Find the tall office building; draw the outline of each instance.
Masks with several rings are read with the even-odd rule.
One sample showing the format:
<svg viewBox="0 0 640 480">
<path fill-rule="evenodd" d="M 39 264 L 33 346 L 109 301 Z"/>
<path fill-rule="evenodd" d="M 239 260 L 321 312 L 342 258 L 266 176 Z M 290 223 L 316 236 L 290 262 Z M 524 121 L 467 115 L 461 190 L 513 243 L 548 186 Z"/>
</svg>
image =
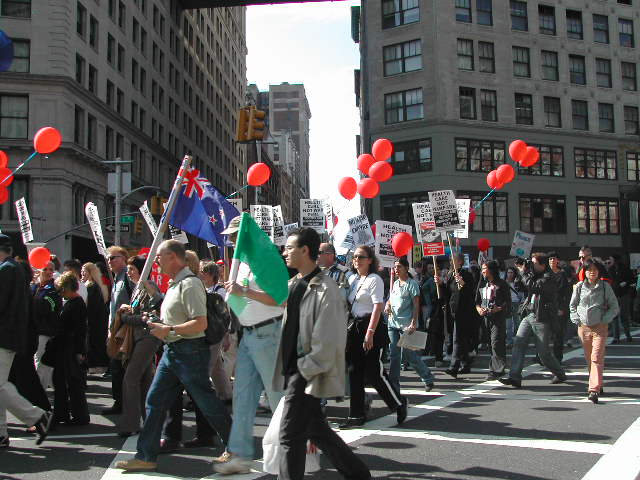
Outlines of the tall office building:
<svg viewBox="0 0 640 480">
<path fill-rule="evenodd" d="M 246 77 L 245 7 L 183 10 L 178 0 L 85 0 L 61 2 L 19 1 L 0 1 L 0 20 L 3 30 L 14 40 L 15 56 L 10 72 L 0 74 L 0 147 L 10 155 L 12 167 L 29 155 L 34 132 L 48 124 L 62 131 L 62 148 L 45 158 L 34 159 L 17 177 L 11 188 L 11 201 L 0 207 L 0 226 L 3 232 L 19 237 L 13 200 L 25 196 L 33 223 L 36 241 L 46 241 L 58 234 L 86 223 L 84 207 L 89 200 L 97 205 L 102 218 L 114 214 L 114 197 L 107 192 L 107 174 L 114 168 L 101 162 L 118 159 L 131 160 L 132 190 L 147 185 L 155 188 L 138 191 L 123 201 L 122 212 L 136 211 L 142 202 L 155 192 L 166 195 L 171 188 L 184 153 L 191 153 L 194 165 L 223 193 L 231 193 L 244 184 L 246 168 L 245 148 L 233 142 L 237 112 L 243 100 Z M 46 244 L 60 258 L 95 258 L 96 251 L 90 231 L 84 226 Z M 123 233 L 121 243 L 133 247 L 149 244 L 150 236 L 145 225 L 143 233 Z M 105 231 L 107 243 L 112 243 L 113 234 Z"/>
<path fill-rule="evenodd" d="M 429 190 L 452 189 L 477 203 L 488 191 L 486 173 L 509 160 L 508 147 L 512 140 L 521 139 L 539 148 L 541 159 L 533 168 L 518 168 L 516 179 L 479 207 L 471 238 L 462 245 L 475 245 L 479 237 L 489 238 L 497 255 L 506 255 L 516 229 L 536 234 L 535 249 L 557 248 L 565 258 L 574 258 L 580 244 L 591 244 L 599 254 L 617 250 L 640 251 L 639 193 L 640 169 L 638 94 L 639 1 L 626 1 L 412 0 L 369 0 L 353 12 L 357 27 L 352 34 L 360 43 L 361 69 L 356 75 L 362 126 L 361 149 L 367 152 L 375 139 L 386 137 L 395 142 L 394 177 L 383 185 L 380 196 L 366 205 L 372 217 L 412 224 L 411 203 L 425 201 Z"/>
</svg>

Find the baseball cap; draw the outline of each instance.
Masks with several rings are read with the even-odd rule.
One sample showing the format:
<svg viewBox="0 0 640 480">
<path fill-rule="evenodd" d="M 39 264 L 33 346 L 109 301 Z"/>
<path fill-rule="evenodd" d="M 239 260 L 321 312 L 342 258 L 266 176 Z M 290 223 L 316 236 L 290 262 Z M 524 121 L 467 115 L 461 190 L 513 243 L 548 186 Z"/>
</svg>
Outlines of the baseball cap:
<svg viewBox="0 0 640 480">
<path fill-rule="evenodd" d="M 230 222 L 226 229 L 221 232 L 221 234 L 226 235 L 228 235 L 237 232 L 239 229 L 241 218 L 241 216 L 235 216 Z"/>
</svg>

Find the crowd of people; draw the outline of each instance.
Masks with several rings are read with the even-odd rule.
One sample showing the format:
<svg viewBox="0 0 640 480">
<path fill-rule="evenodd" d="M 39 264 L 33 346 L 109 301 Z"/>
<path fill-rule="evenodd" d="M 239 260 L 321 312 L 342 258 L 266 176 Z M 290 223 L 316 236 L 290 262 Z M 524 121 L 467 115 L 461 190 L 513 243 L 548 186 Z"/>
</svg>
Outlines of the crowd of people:
<svg viewBox="0 0 640 480">
<path fill-rule="evenodd" d="M 520 389 L 527 346 L 533 338 L 539 361 L 552 373 L 551 384 L 564 383 L 563 351 L 576 336 L 581 340 L 590 374 L 586 396 L 596 404 L 601 394 L 606 339 L 619 343 L 622 330 L 631 343 L 630 325 L 638 310 L 640 279 L 615 255 L 597 260 L 588 246 L 581 247 L 577 264 L 562 260 L 555 252 L 537 253 L 508 265 L 501 261 L 485 260 L 465 266 L 465 257 L 455 252 L 445 264 L 424 260 L 411 267 L 406 258 L 398 258 L 391 270 L 380 268 L 373 247 L 359 245 L 344 266 L 331 243 L 322 243 L 314 229 L 292 231 L 282 253 L 290 272 L 289 297 L 281 306 L 259 286 L 248 265 L 241 264 L 236 281 L 229 281 L 216 261 L 202 259 L 175 240 L 162 242 L 154 259 L 170 280 L 166 294 L 151 280 L 139 281 L 146 259 L 115 245 L 108 249 L 107 263 L 59 262 L 55 255 L 43 269 L 33 272 L 27 260 L 14 258 L 9 237 L 0 236 L 0 449 L 9 447 L 6 413 L 7 409 L 43 442 L 51 429 L 90 424 L 86 376 L 99 375 L 110 379 L 113 404 L 101 413 L 114 416 L 115 429 L 123 438 L 138 434 L 136 457 L 118 463 L 118 468 L 131 471 L 155 471 L 158 455 L 182 448 L 222 445 L 225 453 L 213 460 L 216 472 L 227 475 L 249 472 L 255 455 L 253 429 L 261 398 L 272 412 L 284 401 L 280 433 L 280 479 L 301 479 L 304 474 L 307 439 L 324 452 L 345 478 L 370 479 L 369 470 L 330 427 L 323 411 L 327 399 L 349 397 L 349 414 L 339 426 L 342 430 L 365 425 L 371 401 L 364 386 L 373 386 L 400 424 L 407 418 L 407 401 L 401 393 L 400 371 L 412 367 L 428 392 L 434 388 L 435 376 L 425 358 L 434 357 L 433 366 L 453 378 L 470 372 L 478 351 L 490 351 L 487 379 Z M 196 414 L 197 434 L 187 442 L 182 439 L 183 394 L 187 390 Z M 419 330 L 427 333 L 424 351 L 400 348 L 400 339 Z M 223 301 L 228 294 L 244 297 L 245 308 L 236 316 Z M 235 243 L 240 222 L 237 216 L 223 233 Z M 53 388 L 53 408 L 46 390 Z M 507 374 L 507 351 L 512 350 Z"/>
</svg>

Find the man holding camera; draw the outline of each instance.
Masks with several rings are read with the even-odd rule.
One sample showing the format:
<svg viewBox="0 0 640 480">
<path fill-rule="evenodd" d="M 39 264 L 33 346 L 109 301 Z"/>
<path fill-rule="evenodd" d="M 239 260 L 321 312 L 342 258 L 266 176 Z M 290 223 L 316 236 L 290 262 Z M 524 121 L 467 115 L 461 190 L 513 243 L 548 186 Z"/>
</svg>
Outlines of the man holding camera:
<svg viewBox="0 0 640 480">
<path fill-rule="evenodd" d="M 563 383 L 566 379 L 566 374 L 557 359 L 552 353 L 549 344 L 552 323 L 556 321 L 556 316 L 558 312 L 558 293 L 557 284 L 549 269 L 547 256 L 542 253 L 534 253 L 530 262 L 516 265 L 522 275 L 527 294 L 521 308 L 522 319 L 515 338 L 512 353 L 510 375 L 499 379 L 502 384 L 521 389 L 522 373 L 526 351 L 530 337 L 533 333 L 537 353 L 543 364 L 553 373 L 551 384 Z"/>
</svg>

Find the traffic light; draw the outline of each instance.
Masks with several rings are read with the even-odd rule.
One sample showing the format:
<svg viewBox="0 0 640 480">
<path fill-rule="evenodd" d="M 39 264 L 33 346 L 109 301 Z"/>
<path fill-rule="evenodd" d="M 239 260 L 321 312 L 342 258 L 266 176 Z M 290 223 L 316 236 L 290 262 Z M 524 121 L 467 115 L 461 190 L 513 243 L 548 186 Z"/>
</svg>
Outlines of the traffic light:
<svg viewBox="0 0 640 480">
<path fill-rule="evenodd" d="M 150 211 L 152 215 L 162 215 L 163 211 L 162 202 L 162 197 L 158 195 L 155 195 L 151 197 L 150 206 Z"/>
<path fill-rule="evenodd" d="M 143 230 L 143 220 L 139 217 L 135 219 L 134 226 L 134 230 L 135 234 L 141 234 Z"/>
<path fill-rule="evenodd" d="M 249 119 L 249 108 L 245 107 L 240 109 L 238 115 L 236 134 L 236 142 L 244 142 L 248 141 Z"/>
<path fill-rule="evenodd" d="M 264 138 L 265 130 L 265 122 L 264 120 L 266 115 L 264 111 L 258 110 L 253 105 L 249 111 L 248 140 L 261 140 Z"/>
</svg>

